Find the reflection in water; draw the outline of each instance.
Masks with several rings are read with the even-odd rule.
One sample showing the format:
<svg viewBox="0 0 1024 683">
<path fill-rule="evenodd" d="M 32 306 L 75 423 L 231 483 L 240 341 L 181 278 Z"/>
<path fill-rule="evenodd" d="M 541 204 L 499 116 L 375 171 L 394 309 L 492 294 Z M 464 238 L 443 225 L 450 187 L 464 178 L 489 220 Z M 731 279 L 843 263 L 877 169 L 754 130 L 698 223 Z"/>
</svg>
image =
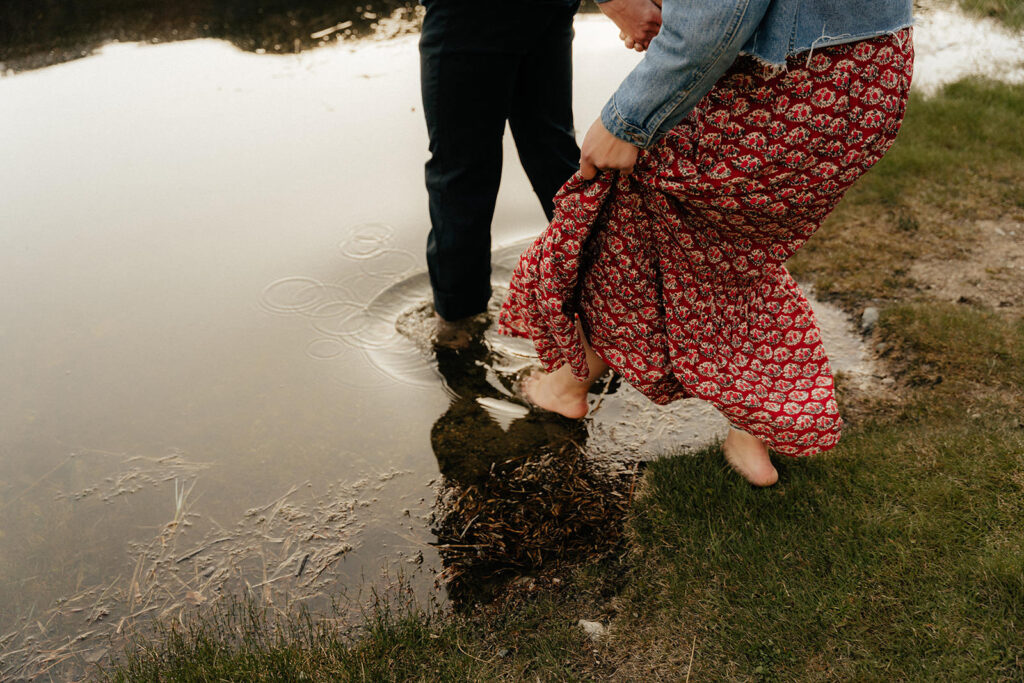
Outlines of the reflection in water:
<svg viewBox="0 0 1024 683">
<path fill-rule="evenodd" d="M 295 53 L 341 40 L 370 37 L 388 39 L 418 30 L 422 13 L 417 0 L 178 0 L 171 2 L 160 0 L 5 0 L 0 6 L 0 75 L 5 65 L 15 71 L 38 68 L 88 56 L 101 46 L 111 41 L 157 43 L 200 38 L 225 39 L 242 50 L 270 54 Z M 597 8 L 584 6 L 580 11 L 593 12 Z"/>
<path fill-rule="evenodd" d="M 419 14 L 415 0 L 179 0 L 175 2 L 156 0 L 63 0 L 59 2 L 40 2 L 36 0 L 6 0 L 0 8 L 0 60 L 15 70 L 36 68 L 87 56 L 104 44 L 112 41 L 158 43 L 199 38 L 217 38 L 226 40 L 242 50 L 272 53 L 292 53 L 344 39 L 371 36 L 389 38 L 418 29 Z"/>
<path fill-rule="evenodd" d="M 470 323 L 471 344 L 459 350 L 432 345 L 433 316 L 428 278 L 421 272 L 405 279 L 404 253 L 392 247 L 393 232 L 387 224 L 371 223 L 351 227 L 339 244 L 342 255 L 358 263 L 362 273 L 392 282 L 379 292 L 359 297 L 347 281 L 331 284 L 300 276 L 277 280 L 264 289 L 263 306 L 277 313 L 305 316 L 319 336 L 306 351 L 324 360 L 352 350 L 392 381 L 414 386 L 444 385 L 451 403 L 430 429 L 430 441 L 442 478 L 432 524 L 444 569 L 440 577 L 455 605 L 483 598 L 502 579 L 524 571 L 545 570 L 557 562 L 602 555 L 617 548 L 636 469 L 605 443 L 607 457 L 596 460 L 585 451 L 593 421 L 569 420 L 555 414 L 530 410 L 514 395 L 515 378 L 537 358 L 529 342 L 498 337 L 493 327 L 512 266 L 527 243 L 519 242 L 497 250 L 493 256 L 493 294 L 488 311 Z M 618 387 L 618 382 L 596 383 L 592 405 L 595 409 Z"/>
<path fill-rule="evenodd" d="M 437 349 L 437 366 L 453 396 L 452 405 L 435 423 L 431 431 L 431 442 L 442 475 L 461 485 L 473 484 L 487 477 L 489 472 L 552 446 L 572 442 L 582 445 L 586 439 L 586 427 L 582 421 L 565 419 L 554 414 L 527 410 L 520 405 L 509 401 L 513 377 L 495 372 L 492 353 L 482 338 L 476 337 L 468 348 L 459 350 L 441 348 Z"/>
<path fill-rule="evenodd" d="M 488 315 L 478 316 L 478 329 L 468 349 L 436 349 L 437 367 L 453 397 L 449 408 L 431 429 L 431 443 L 444 481 L 437 499 L 434 524 L 444 570 L 439 579 L 447 585 L 449 597 L 456 606 L 487 598 L 500 582 L 522 572 L 546 570 L 563 561 L 577 561 L 606 554 L 618 548 L 637 470 L 620 462 L 595 460 L 586 454 L 587 425 L 584 421 L 567 419 L 552 413 L 526 409 L 511 396 L 515 373 L 508 372 L 499 352 L 488 344 L 483 332 L 491 321 Z"/>
</svg>

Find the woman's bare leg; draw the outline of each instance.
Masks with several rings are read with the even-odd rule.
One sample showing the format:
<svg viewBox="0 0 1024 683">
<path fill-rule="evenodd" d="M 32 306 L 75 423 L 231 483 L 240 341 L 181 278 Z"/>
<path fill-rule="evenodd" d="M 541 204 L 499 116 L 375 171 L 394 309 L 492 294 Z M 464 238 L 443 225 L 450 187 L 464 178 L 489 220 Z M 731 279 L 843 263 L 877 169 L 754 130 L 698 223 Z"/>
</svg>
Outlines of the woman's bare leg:
<svg viewBox="0 0 1024 683">
<path fill-rule="evenodd" d="M 538 407 L 575 419 L 584 417 L 589 409 L 586 399 L 587 393 L 592 384 L 608 370 L 608 366 L 592 349 L 583 331 L 581 324 L 577 320 L 577 329 L 583 342 L 589 371 L 588 379 L 581 382 L 575 378 L 568 364 L 564 364 L 552 373 L 537 372 L 531 375 L 524 384 L 522 388 L 528 400 Z"/>
<path fill-rule="evenodd" d="M 764 487 L 774 485 L 778 479 L 778 474 L 771 462 L 767 448 L 763 442 L 755 436 L 732 427 L 723 445 L 723 450 L 726 460 L 732 468 L 754 486 Z"/>
</svg>

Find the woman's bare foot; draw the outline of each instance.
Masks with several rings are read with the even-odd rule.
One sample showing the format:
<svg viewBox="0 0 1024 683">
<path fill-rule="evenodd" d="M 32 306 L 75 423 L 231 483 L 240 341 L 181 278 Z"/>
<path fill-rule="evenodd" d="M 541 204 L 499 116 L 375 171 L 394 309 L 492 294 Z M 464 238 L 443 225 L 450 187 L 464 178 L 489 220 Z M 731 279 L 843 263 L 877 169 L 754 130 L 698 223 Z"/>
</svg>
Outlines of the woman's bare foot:
<svg viewBox="0 0 1024 683">
<path fill-rule="evenodd" d="M 526 375 L 521 382 L 520 388 L 524 398 L 531 404 L 542 409 L 557 413 L 571 419 L 578 419 L 584 417 L 589 409 L 586 398 L 590 383 L 578 381 L 574 378 L 568 365 L 563 365 L 553 373 L 547 373 L 540 370 L 536 370 Z"/>
<path fill-rule="evenodd" d="M 555 372 L 549 373 L 538 370 L 529 373 L 521 381 L 519 389 L 526 401 L 535 406 L 564 416 L 571 419 L 583 418 L 588 412 L 587 394 L 593 383 L 610 368 L 594 351 L 590 345 L 580 322 L 576 320 L 576 326 L 585 352 L 588 369 L 588 378 L 582 381 L 575 378 L 569 365 L 564 363 Z"/>
<path fill-rule="evenodd" d="M 765 487 L 774 485 L 778 480 L 778 473 L 772 464 L 766 447 L 762 441 L 753 435 L 733 428 L 729 433 L 723 445 L 723 450 L 726 460 L 732 468 L 754 486 Z"/>
</svg>

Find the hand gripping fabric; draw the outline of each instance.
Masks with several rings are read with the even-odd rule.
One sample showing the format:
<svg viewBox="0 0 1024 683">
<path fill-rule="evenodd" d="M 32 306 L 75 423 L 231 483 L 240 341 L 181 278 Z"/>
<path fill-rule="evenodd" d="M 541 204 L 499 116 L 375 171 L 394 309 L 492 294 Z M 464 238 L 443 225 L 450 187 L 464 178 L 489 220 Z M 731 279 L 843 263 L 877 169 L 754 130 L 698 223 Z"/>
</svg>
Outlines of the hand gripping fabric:
<svg viewBox="0 0 1024 683">
<path fill-rule="evenodd" d="M 531 338 L 549 372 L 567 362 L 578 379 L 587 376 L 585 354 L 574 323 L 578 314 L 594 350 L 618 373 L 657 404 L 693 396 L 713 403 L 734 426 L 762 438 L 777 452 L 798 457 L 827 450 L 837 443 L 842 425 L 835 398 L 833 378 L 812 308 L 783 263 L 814 233 L 854 181 L 879 160 L 895 140 L 906 106 L 914 58 L 910 31 L 830 48 L 793 58 L 781 74 L 741 56 L 690 115 L 655 146 L 641 153 L 633 175 L 603 174 L 591 182 L 574 175 L 557 196 L 555 219 L 519 260 L 499 320 L 500 333 Z"/>
</svg>

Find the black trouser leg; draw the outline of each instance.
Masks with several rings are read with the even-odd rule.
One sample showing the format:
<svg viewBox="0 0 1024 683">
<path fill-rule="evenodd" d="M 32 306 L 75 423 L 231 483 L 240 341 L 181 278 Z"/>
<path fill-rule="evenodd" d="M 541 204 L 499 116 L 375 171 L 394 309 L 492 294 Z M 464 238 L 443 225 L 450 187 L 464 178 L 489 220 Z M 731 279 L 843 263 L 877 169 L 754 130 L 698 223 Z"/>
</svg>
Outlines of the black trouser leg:
<svg viewBox="0 0 1024 683">
<path fill-rule="evenodd" d="M 427 261 L 436 312 L 449 321 L 483 312 L 491 295 L 490 276 L 491 241 L 490 228 L 502 167 L 502 140 L 518 56 L 498 51 L 484 51 L 480 35 L 473 32 L 476 25 L 486 27 L 486 17 L 474 18 L 471 4 L 436 2 L 428 6 L 420 42 L 422 95 L 432 155 L 425 167 L 431 225 L 427 243 Z"/>
<path fill-rule="evenodd" d="M 487 0 L 461 2 L 435 0 L 427 5 L 420 45 L 423 100 L 432 156 L 425 169 L 432 227 L 427 242 L 427 259 L 436 311 L 450 321 L 485 311 L 490 294 L 490 228 L 501 171 L 502 141 L 505 122 L 511 114 L 515 97 L 532 97 L 530 102 L 517 103 L 517 147 L 534 134 L 551 136 L 540 122 L 554 115 L 526 117 L 526 108 L 546 106 L 540 92 L 517 94 L 520 67 L 528 55 L 538 63 L 531 70 L 543 84 L 557 74 L 557 82 L 544 87 L 565 87 L 556 99 L 571 98 L 571 88 L 563 75 L 571 65 L 571 10 L 543 3 L 512 7 Z M 534 189 L 548 197 L 545 211 L 550 213 L 550 198 L 571 172 L 566 173 L 561 147 L 546 142 L 530 141 L 524 158 Z M 541 40 L 557 16 L 567 28 L 563 42 Z M 559 52 L 545 56 L 541 43 Z M 540 168 L 549 163 L 557 169 L 546 173 Z M 571 137 L 571 113 L 566 127 Z"/>
<path fill-rule="evenodd" d="M 553 196 L 579 167 L 580 150 L 576 143 L 572 109 L 572 58 L 571 45 L 573 38 L 572 18 L 576 7 L 563 9 L 545 28 L 524 58 L 518 70 L 509 121 L 521 162 L 549 221 L 553 218 Z"/>
</svg>

